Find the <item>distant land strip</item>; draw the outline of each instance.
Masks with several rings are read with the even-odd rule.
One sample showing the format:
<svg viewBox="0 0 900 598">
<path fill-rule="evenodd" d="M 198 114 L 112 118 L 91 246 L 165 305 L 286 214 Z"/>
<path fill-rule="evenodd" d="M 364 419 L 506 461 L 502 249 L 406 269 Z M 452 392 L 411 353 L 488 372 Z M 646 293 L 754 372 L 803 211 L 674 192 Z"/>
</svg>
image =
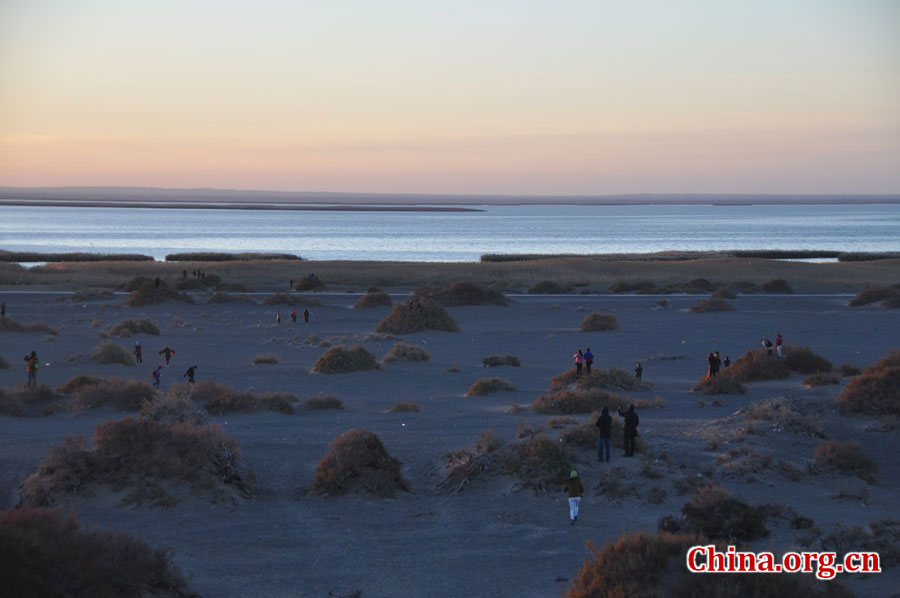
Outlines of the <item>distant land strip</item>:
<svg viewBox="0 0 900 598">
<path fill-rule="evenodd" d="M 0 199 L 0 205 L 19 206 L 54 207 L 100 207 L 123 208 L 178 209 L 260 210 L 295 211 L 354 211 L 413 212 L 482 212 L 483 210 L 473 208 L 433 206 L 394 206 L 372 205 L 338 205 L 248 204 L 227 202 L 219 204 L 174 202 L 170 203 L 151 203 L 128 201 L 95 201 L 61 200 L 46 199 L 42 200 L 8 199 Z"/>
</svg>

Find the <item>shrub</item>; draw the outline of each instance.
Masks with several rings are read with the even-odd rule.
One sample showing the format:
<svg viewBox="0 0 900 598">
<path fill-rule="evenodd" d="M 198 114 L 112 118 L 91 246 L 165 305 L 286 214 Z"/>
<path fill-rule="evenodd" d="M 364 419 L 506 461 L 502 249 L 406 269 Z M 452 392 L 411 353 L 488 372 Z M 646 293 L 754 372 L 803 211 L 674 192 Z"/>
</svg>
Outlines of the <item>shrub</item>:
<svg viewBox="0 0 900 598">
<path fill-rule="evenodd" d="M 582 332 L 591 332 L 613 330 L 619 330 L 621 327 L 619 321 L 614 315 L 596 312 L 590 314 L 580 323 L 579 328 Z"/>
<path fill-rule="evenodd" d="M 0 549 L 5 557 L 0 562 L 0 574 L 7 596 L 148 596 L 152 595 L 193 596 L 180 570 L 173 564 L 167 551 L 155 548 L 127 533 L 81 527 L 72 512 L 66 517 L 57 509 L 20 508 L 0 513 Z"/>
<path fill-rule="evenodd" d="M 613 366 L 608 370 L 593 370 L 589 375 L 584 371 L 580 377 L 574 368 L 568 369 L 557 375 L 551 379 L 550 390 L 558 390 L 568 388 L 573 385 L 578 389 L 617 389 L 634 391 L 642 388 L 648 383 L 643 383 L 635 378 L 631 373 Z"/>
<path fill-rule="evenodd" d="M 726 373 L 741 382 L 780 379 L 790 377 L 790 368 L 785 364 L 783 359 L 778 359 L 774 354 L 770 355 L 765 350 L 747 350 L 744 355 L 733 362 L 726 372 L 721 372 L 719 377 Z"/>
<path fill-rule="evenodd" d="M 862 373 L 861 369 L 851 364 L 842 364 L 839 366 L 839 370 L 841 377 L 850 377 L 858 375 Z"/>
<path fill-rule="evenodd" d="M 304 403 L 304 407 L 308 410 L 322 410 L 333 409 L 342 410 L 344 409 L 344 405 L 343 401 L 333 396 L 328 395 L 324 396 L 310 397 Z"/>
<path fill-rule="evenodd" d="M 527 289 L 527 293 L 532 294 L 564 294 L 569 292 L 569 289 L 555 282 L 548 280 L 544 280 L 535 284 Z"/>
<path fill-rule="evenodd" d="M 504 293 L 494 288 L 489 288 L 467 281 L 456 281 L 443 288 L 436 290 L 428 297 L 447 307 L 473 305 L 496 305 L 507 306 L 507 300 Z"/>
<path fill-rule="evenodd" d="M 482 359 L 482 367 L 497 367 L 506 365 L 516 367 L 521 367 L 521 362 L 516 356 L 509 354 L 502 355 L 492 354 Z"/>
<path fill-rule="evenodd" d="M 152 280 L 144 283 L 136 290 L 134 290 L 126 301 L 124 306 L 133 307 L 138 307 L 148 305 L 161 303 L 172 300 L 176 300 L 190 304 L 194 304 L 193 299 L 187 294 L 178 292 L 170 288 L 162 281 L 157 288 Z"/>
<path fill-rule="evenodd" d="M 468 389 L 466 396 L 482 396 L 500 391 L 516 391 L 517 387 L 510 381 L 496 377 L 482 378 L 475 381 Z"/>
<path fill-rule="evenodd" d="M 335 496 L 354 491 L 375 494 L 379 496 L 393 496 L 397 490 L 410 491 L 409 484 L 401 475 L 402 463 L 389 455 L 378 436 L 371 432 L 361 429 L 350 429 L 331 442 L 325 455 L 319 462 L 315 472 L 313 485 L 311 489 L 314 493 Z"/>
<path fill-rule="evenodd" d="M 471 482 L 486 472 L 492 472 L 498 470 L 496 466 L 499 457 L 496 451 L 503 446 L 505 442 L 490 429 L 483 433 L 471 448 L 448 452 L 445 455 L 448 472 L 444 478 L 436 485 L 439 490 L 446 491 L 459 492 L 470 486 Z"/>
<path fill-rule="evenodd" d="M 864 413 L 870 415 L 900 415 L 900 351 L 893 350 L 884 358 L 875 364 L 864 369 L 861 374 L 852 378 L 835 401 L 839 409 L 846 412 Z"/>
<path fill-rule="evenodd" d="M 699 392 L 708 395 L 731 394 L 744 394 L 748 391 L 743 384 L 727 373 L 721 373 L 717 376 L 705 377 L 692 385 L 691 390 L 694 392 Z"/>
<path fill-rule="evenodd" d="M 354 304 L 353 308 L 372 308 L 382 306 L 392 307 L 393 302 L 389 294 L 381 291 L 370 291 L 358 299 Z"/>
<path fill-rule="evenodd" d="M 147 382 L 130 379 L 123 380 L 115 377 L 107 379 L 96 379 L 91 384 L 82 378 L 80 381 L 78 376 L 68 382 L 65 386 L 78 385 L 75 389 L 70 391 L 72 408 L 78 410 L 85 410 L 107 405 L 111 405 L 122 411 L 139 411 L 145 403 L 153 401 L 156 396 L 156 392 Z"/>
<path fill-rule="evenodd" d="M 821 386 L 840 383 L 840 379 L 835 375 L 831 373 L 823 373 L 819 372 L 811 375 L 804 379 L 804 385 L 809 386 Z"/>
<path fill-rule="evenodd" d="M 0 388 L 0 414 L 4 414 L 16 416 L 23 416 L 28 404 L 46 401 L 54 399 L 56 396 L 48 386 L 41 384 L 33 388 L 29 388 L 23 385 L 18 385 L 10 389 L 4 388 Z"/>
<path fill-rule="evenodd" d="M 864 479 L 870 479 L 871 475 L 877 472 L 878 468 L 876 463 L 863 452 L 860 444 L 851 442 L 840 442 L 832 440 L 826 440 L 819 443 L 814 455 L 815 463 L 820 466 L 836 470 L 847 475 L 855 475 Z"/>
<path fill-rule="evenodd" d="M 139 413 L 141 418 L 165 424 L 176 424 L 187 423 L 195 425 L 203 425 L 206 421 L 206 416 L 195 404 L 188 391 L 180 390 L 176 391 L 173 386 L 167 393 L 152 400 L 144 402 Z"/>
<path fill-rule="evenodd" d="M 886 300 L 894 295 L 896 291 L 890 288 L 874 285 L 870 285 L 862 289 L 849 303 L 850 306 L 863 306 Z"/>
<path fill-rule="evenodd" d="M 249 390 L 237 391 L 229 389 L 229 392 L 220 394 L 206 401 L 204 407 L 208 413 L 219 415 L 234 412 L 241 412 L 252 413 L 265 410 L 277 411 L 291 415 L 295 413 L 292 404 L 298 400 L 293 394 L 281 392 L 256 394 Z"/>
<path fill-rule="evenodd" d="M 121 287 L 123 291 L 128 292 L 132 292 L 140 289 L 143 285 L 148 284 L 154 285 L 154 279 L 146 276 L 138 276 L 133 278 L 126 283 Z"/>
<path fill-rule="evenodd" d="M 755 403 L 746 409 L 745 420 L 752 422 L 761 421 L 768 422 L 775 431 L 789 430 L 794 433 L 824 438 L 824 432 L 815 424 L 813 420 L 792 408 L 790 403 L 781 399 L 767 399 L 761 402 Z"/>
<path fill-rule="evenodd" d="M 597 389 L 575 389 L 559 391 L 548 395 L 540 396 L 532 402 L 531 407 L 535 412 L 545 414 L 563 414 L 567 415 L 589 413 L 600 410 L 605 405 L 612 411 L 621 407 L 626 408 L 633 401 L 626 397 Z"/>
<path fill-rule="evenodd" d="M 697 313 L 703 313 L 723 311 L 737 311 L 734 307 L 726 301 L 720 296 L 714 295 L 690 307 L 690 311 Z"/>
<path fill-rule="evenodd" d="M 116 363 L 129 366 L 135 365 L 135 361 L 133 356 L 129 350 L 112 341 L 108 341 L 95 348 L 92 358 L 103 364 L 111 364 Z"/>
<path fill-rule="evenodd" d="M 114 336 L 126 336 L 122 334 L 126 330 L 130 335 L 143 333 L 153 335 L 160 335 L 161 331 L 158 325 L 150 318 L 141 318 L 139 319 L 127 319 L 120 322 L 114 326 L 109 330 L 109 335 Z"/>
<path fill-rule="evenodd" d="M 812 374 L 820 372 L 829 372 L 832 368 L 832 363 L 825 358 L 813 352 L 808 346 L 802 347 L 792 345 L 784 347 L 784 359 L 785 363 L 791 370 L 806 374 Z"/>
<path fill-rule="evenodd" d="M 190 424 L 168 424 L 145 419 L 129 417 L 96 425 L 93 447 L 89 447 L 81 437 L 67 437 L 62 444 L 52 446 L 37 471 L 22 483 L 21 504 L 27 506 L 53 505 L 60 495 L 78 492 L 90 484 L 107 484 L 123 487 L 141 480 L 148 481 L 173 480 L 221 490 L 231 486 L 246 494 L 248 490 L 238 469 L 241 456 L 237 441 L 227 436 L 220 426 L 197 426 Z M 171 504 L 172 497 L 166 497 L 166 504 Z"/>
<path fill-rule="evenodd" d="M 682 530 L 699 533 L 713 540 L 742 541 L 748 541 L 768 536 L 769 532 L 764 525 L 767 517 L 766 509 L 759 507 L 752 507 L 734 497 L 724 488 L 713 486 L 705 486 L 698 490 L 681 509 L 684 519 Z"/>
<path fill-rule="evenodd" d="M 412 402 L 399 402 L 387 410 L 387 413 L 408 412 L 419 412 L 420 410 L 418 403 Z"/>
<path fill-rule="evenodd" d="M 294 288 L 297 291 L 311 291 L 326 290 L 326 285 L 314 274 L 310 274 L 310 275 L 299 280 L 296 284 Z"/>
<path fill-rule="evenodd" d="M 75 290 L 70 298 L 71 302 L 83 302 L 111 298 L 115 295 L 110 290 L 99 288 L 82 288 Z"/>
<path fill-rule="evenodd" d="M 518 477 L 525 487 L 540 491 L 556 493 L 560 491 L 572 468 L 571 456 L 569 450 L 561 443 L 551 440 L 541 433 L 531 438 L 528 438 L 507 447 L 500 456 L 504 471 L 509 474 Z"/>
<path fill-rule="evenodd" d="M 234 302 L 252 304 L 256 304 L 255 300 L 252 296 L 245 294 L 232 295 L 226 292 L 216 292 L 206 301 L 210 304 L 218 304 Z"/>
<path fill-rule="evenodd" d="M 793 291 L 785 279 L 774 279 L 766 282 L 761 285 L 762 290 L 767 293 L 788 294 L 793 294 Z"/>
<path fill-rule="evenodd" d="M 432 300 L 419 297 L 417 306 L 411 309 L 407 304 L 395 304 L 392 313 L 380 321 L 376 326 L 375 331 L 380 333 L 405 334 L 422 331 L 427 329 L 450 332 L 459 332 L 459 326 L 440 304 Z"/>
<path fill-rule="evenodd" d="M 265 298 L 261 303 L 263 305 L 276 305 L 299 306 L 323 306 L 324 304 L 318 297 L 311 297 L 299 296 L 289 293 L 282 293 L 274 294 Z"/>
<path fill-rule="evenodd" d="M 256 365 L 259 364 L 280 364 L 280 358 L 277 354 L 271 353 L 261 353 L 255 355 L 250 362 Z"/>
<path fill-rule="evenodd" d="M 34 322 L 24 325 L 8 317 L 4 317 L 0 319 L 0 332 L 26 333 L 29 332 L 41 332 L 53 335 L 58 335 L 60 330 L 43 322 Z"/>
<path fill-rule="evenodd" d="M 357 371 L 365 371 L 379 368 L 374 355 L 361 345 L 357 344 L 350 348 L 341 345 L 332 347 L 316 360 L 313 366 L 313 372 L 326 374 L 345 373 Z"/>
<path fill-rule="evenodd" d="M 427 361 L 431 358 L 426 350 L 421 347 L 413 345 L 409 345 L 404 343 L 396 343 L 390 352 L 381 359 L 382 364 L 400 360 L 411 362 Z"/>
<path fill-rule="evenodd" d="M 20 393 L 3 388 L 0 388 L 0 414 L 14 416 L 18 417 L 24 415 L 26 408 L 26 404 Z"/>
</svg>

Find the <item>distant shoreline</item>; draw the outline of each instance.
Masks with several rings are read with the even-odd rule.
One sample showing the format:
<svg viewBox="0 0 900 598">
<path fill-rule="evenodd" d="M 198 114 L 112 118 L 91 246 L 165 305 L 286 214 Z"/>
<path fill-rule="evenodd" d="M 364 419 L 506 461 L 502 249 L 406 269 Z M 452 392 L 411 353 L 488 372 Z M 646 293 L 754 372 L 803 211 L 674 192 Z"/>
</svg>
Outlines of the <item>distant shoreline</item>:
<svg viewBox="0 0 900 598">
<path fill-rule="evenodd" d="M 374 211 L 397 212 L 483 212 L 479 209 L 462 207 L 418 206 L 366 205 L 338 205 L 250 204 L 235 202 L 209 203 L 161 202 L 114 201 L 90 201 L 45 199 L 41 200 L 19 199 L 0 199 L 0 206 L 43 207 L 124 208 L 165 209 L 245 210 L 300 211 Z"/>
</svg>

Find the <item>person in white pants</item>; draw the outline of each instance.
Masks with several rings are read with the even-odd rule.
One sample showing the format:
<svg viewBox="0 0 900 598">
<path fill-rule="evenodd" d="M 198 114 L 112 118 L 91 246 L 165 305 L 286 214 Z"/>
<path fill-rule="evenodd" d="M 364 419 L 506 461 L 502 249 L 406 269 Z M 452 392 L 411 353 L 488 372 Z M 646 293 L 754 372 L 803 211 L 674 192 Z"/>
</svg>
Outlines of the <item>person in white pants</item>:
<svg viewBox="0 0 900 598">
<path fill-rule="evenodd" d="M 579 512 L 581 499 L 584 492 L 584 488 L 576 470 L 571 470 L 570 477 L 565 484 L 565 491 L 567 492 L 568 498 L 571 526 L 577 521 Z"/>
</svg>

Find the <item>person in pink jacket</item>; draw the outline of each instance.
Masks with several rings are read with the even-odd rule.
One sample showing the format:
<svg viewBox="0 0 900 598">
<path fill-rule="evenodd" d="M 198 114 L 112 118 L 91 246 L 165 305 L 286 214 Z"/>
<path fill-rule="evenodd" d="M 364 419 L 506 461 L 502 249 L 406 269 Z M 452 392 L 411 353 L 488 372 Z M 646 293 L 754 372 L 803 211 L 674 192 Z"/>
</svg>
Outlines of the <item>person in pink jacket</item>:
<svg viewBox="0 0 900 598">
<path fill-rule="evenodd" d="M 580 347 L 574 355 L 574 359 L 576 371 L 576 375 L 581 376 L 584 359 L 584 357 Z"/>
</svg>

